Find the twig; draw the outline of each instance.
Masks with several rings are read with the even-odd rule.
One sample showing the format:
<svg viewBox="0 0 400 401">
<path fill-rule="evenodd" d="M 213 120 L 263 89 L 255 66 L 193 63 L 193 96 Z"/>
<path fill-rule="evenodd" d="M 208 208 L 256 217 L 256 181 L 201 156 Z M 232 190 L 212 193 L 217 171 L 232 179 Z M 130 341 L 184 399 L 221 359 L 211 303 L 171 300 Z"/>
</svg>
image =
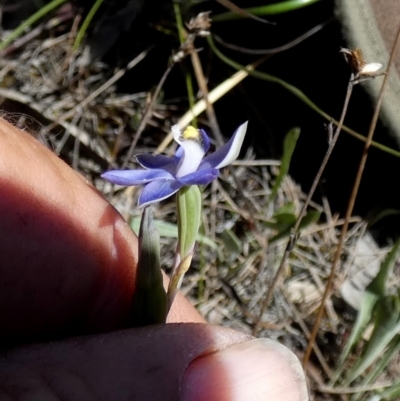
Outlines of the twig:
<svg viewBox="0 0 400 401">
<path fill-rule="evenodd" d="M 129 162 L 132 157 L 137 143 L 141 135 L 145 128 L 150 117 L 152 113 L 160 92 L 165 82 L 165 81 L 175 64 L 176 63 L 171 63 L 165 71 L 159 82 L 150 102 L 148 105 L 141 122 L 138 128 L 122 166 L 122 169 L 126 168 Z"/>
<path fill-rule="evenodd" d="M 337 267 L 339 263 L 343 246 L 348 229 L 350 217 L 351 217 L 358 192 L 361 180 L 371 145 L 373 136 L 378 119 L 384 93 L 388 80 L 389 72 L 393 62 L 395 51 L 400 35 L 400 25 L 391 51 L 391 52 L 386 74 L 385 74 L 381 89 L 376 106 L 367 137 L 351 194 L 348 205 L 345 217 L 345 223 L 342 228 L 341 234 L 329 277 L 326 286 L 325 290 L 317 315 L 303 360 L 303 366 L 306 366 L 309 360 L 315 340 L 317 334 L 319 329 L 325 306 L 326 300 L 330 295 Z"/>
<path fill-rule="evenodd" d="M 328 149 L 317 173 L 315 177 L 311 188 L 303 205 L 286 246 L 281 262 L 269 287 L 260 311 L 258 319 L 253 330 L 253 335 L 257 335 L 261 326 L 262 317 L 272 298 L 275 287 L 283 271 L 287 261 L 295 245 L 299 235 L 299 227 L 308 207 L 323 173 L 331 155 L 341 131 L 351 95 L 354 84 L 353 81 L 354 75 L 351 74 L 348 85 L 341 116 L 333 138 L 329 142 Z"/>
<path fill-rule="evenodd" d="M 325 386 L 320 386 L 317 390 L 322 393 L 331 394 L 352 394 L 369 392 L 373 391 L 380 390 L 393 386 L 393 381 L 388 381 L 386 382 L 376 383 L 372 385 L 368 386 L 347 387 L 343 388 L 339 387 L 333 388 Z"/>
<path fill-rule="evenodd" d="M 212 103 L 209 100 L 209 93 L 203 71 L 198 54 L 193 47 L 191 54 L 191 58 L 193 67 L 198 84 L 201 91 L 204 99 L 206 103 L 206 111 L 215 139 L 220 147 L 224 142 L 223 137 L 220 130 Z"/>
<path fill-rule="evenodd" d="M 303 332 L 307 339 L 308 337 L 309 339 L 310 333 L 300 313 L 293 302 L 289 302 L 289 301 L 285 295 L 283 295 L 286 300 L 287 303 L 289 304 L 293 314 L 295 320 L 299 325 Z M 321 351 L 317 345 L 315 349 L 317 357 L 326 375 L 329 376 L 333 373 L 332 372 L 325 360 Z"/>
<path fill-rule="evenodd" d="M 260 61 L 246 66 L 246 71 L 242 70 L 238 71 L 229 78 L 228 78 L 215 88 L 209 92 L 208 96 L 208 100 L 210 103 L 214 103 L 227 93 L 234 87 L 247 77 L 249 76 L 248 71 L 254 70 L 265 58 Z M 205 99 L 201 99 L 196 103 L 192 109 L 187 112 L 181 117 L 177 123 L 178 126 L 182 129 L 189 125 L 192 120 L 206 110 L 206 103 Z M 172 141 L 174 139 L 171 131 L 158 147 L 156 151 L 159 153 L 164 151 Z"/>
<path fill-rule="evenodd" d="M 275 25 L 275 23 L 266 20 L 253 14 L 252 14 L 245 9 L 243 9 L 239 7 L 235 4 L 229 0 L 215 0 L 219 3 L 234 13 L 243 17 L 253 19 L 259 22 L 267 24 L 271 24 Z"/>
<path fill-rule="evenodd" d="M 324 27 L 334 20 L 330 19 L 326 21 L 317 25 L 308 31 L 289 42 L 275 48 L 265 49 L 252 49 L 246 48 L 229 43 L 226 42 L 220 37 L 214 33 L 213 36 L 215 40 L 225 47 L 232 50 L 242 53 L 246 54 L 259 55 L 272 55 L 281 52 L 285 51 L 299 44 L 324 28 Z"/>
</svg>

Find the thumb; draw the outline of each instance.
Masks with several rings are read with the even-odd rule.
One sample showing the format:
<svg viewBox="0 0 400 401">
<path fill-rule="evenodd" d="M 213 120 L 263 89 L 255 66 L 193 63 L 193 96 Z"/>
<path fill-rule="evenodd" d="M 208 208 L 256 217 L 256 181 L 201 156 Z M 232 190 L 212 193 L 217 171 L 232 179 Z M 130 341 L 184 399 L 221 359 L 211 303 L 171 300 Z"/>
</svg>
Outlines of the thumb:
<svg viewBox="0 0 400 401">
<path fill-rule="evenodd" d="M 299 361 L 289 350 L 275 342 L 264 339 L 253 340 L 243 334 L 227 329 L 201 324 L 170 324 L 77 338 L 50 344 L 23 347 L 6 353 L 0 361 L 0 380 L 3 392 L 17 399 L 24 393 L 24 399 L 37 399 L 48 401 L 58 398 L 65 401 L 88 400 L 120 401 L 137 400 L 163 401 L 168 400 L 197 401 L 244 401 L 249 400 L 304 401 L 308 399 L 304 376 Z"/>
</svg>

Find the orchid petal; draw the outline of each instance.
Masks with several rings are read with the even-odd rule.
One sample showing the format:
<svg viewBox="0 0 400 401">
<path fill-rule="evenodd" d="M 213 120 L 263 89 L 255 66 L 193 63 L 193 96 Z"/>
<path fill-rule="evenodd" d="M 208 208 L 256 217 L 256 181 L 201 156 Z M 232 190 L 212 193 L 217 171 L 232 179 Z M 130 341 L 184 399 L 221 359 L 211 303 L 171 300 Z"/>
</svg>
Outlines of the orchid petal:
<svg viewBox="0 0 400 401">
<path fill-rule="evenodd" d="M 141 185 L 155 180 L 164 179 L 174 180 L 174 178 L 171 174 L 164 170 L 158 169 L 154 169 L 152 170 L 115 170 L 109 171 L 101 175 L 101 177 L 115 184 L 126 186 Z"/>
<path fill-rule="evenodd" d="M 247 128 L 248 122 L 244 122 L 236 131 L 230 140 L 223 146 L 215 152 L 203 159 L 203 161 L 200 166 L 198 170 L 202 170 L 206 168 L 214 168 L 219 169 L 228 165 L 234 161 L 238 157 L 244 138 Z"/>
<path fill-rule="evenodd" d="M 139 164 L 143 167 L 147 169 L 163 169 L 167 166 L 171 164 L 175 165 L 176 166 L 179 160 L 175 158 L 157 154 L 156 155 L 145 153 L 141 154 L 139 154 L 135 156 L 136 159 Z"/>
<path fill-rule="evenodd" d="M 202 143 L 205 155 L 207 153 L 210 147 L 210 141 L 208 136 L 204 130 L 202 129 L 199 130 L 202 139 Z"/>
<path fill-rule="evenodd" d="M 176 180 L 155 180 L 146 185 L 142 191 L 139 197 L 138 205 L 141 207 L 146 206 L 152 203 L 160 201 L 169 197 L 178 191 L 184 184 Z"/>
<path fill-rule="evenodd" d="M 180 144 L 180 139 L 182 131 L 178 125 L 173 125 L 171 128 L 171 129 L 173 136 L 174 140 L 179 144 Z"/>
<path fill-rule="evenodd" d="M 210 169 L 206 169 L 199 171 L 194 172 L 183 177 L 179 178 L 179 181 L 185 185 L 206 185 L 208 184 L 217 178 L 219 174 L 219 170 L 211 168 Z"/>
<path fill-rule="evenodd" d="M 188 139 L 181 142 L 181 146 L 184 152 L 176 171 L 176 177 L 180 178 L 196 171 L 201 163 L 205 153 L 201 143 L 192 139 Z"/>
<path fill-rule="evenodd" d="M 206 154 L 209 149 L 210 145 L 210 141 L 208 136 L 203 129 L 197 129 L 192 126 L 189 126 L 182 132 L 178 125 L 174 125 L 171 129 L 174 139 L 181 147 L 183 143 L 188 140 L 193 140 L 199 143 L 203 149 Z M 177 152 L 179 152 L 179 148 Z"/>
<path fill-rule="evenodd" d="M 179 146 L 176 151 L 174 156 L 176 157 L 174 158 L 181 159 L 182 155 L 183 157 L 184 152 L 183 148 L 180 146 Z"/>
<path fill-rule="evenodd" d="M 178 126 L 173 126 L 172 130 L 175 141 L 180 145 L 174 156 L 170 157 L 159 155 L 141 154 L 136 157 L 138 162 L 146 170 L 114 170 L 102 174 L 102 178 L 119 185 L 146 185 L 139 198 L 139 206 L 146 206 L 152 203 L 168 198 L 184 186 L 199 185 L 207 185 L 219 176 L 219 169 L 233 162 L 238 157 L 243 142 L 247 127 L 247 122 L 239 127 L 229 141 L 216 152 L 205 158 L 203 157 L 210 147 L 210 141 L 205 131 L 189 126 L 182 132 Z"/>
</svg>

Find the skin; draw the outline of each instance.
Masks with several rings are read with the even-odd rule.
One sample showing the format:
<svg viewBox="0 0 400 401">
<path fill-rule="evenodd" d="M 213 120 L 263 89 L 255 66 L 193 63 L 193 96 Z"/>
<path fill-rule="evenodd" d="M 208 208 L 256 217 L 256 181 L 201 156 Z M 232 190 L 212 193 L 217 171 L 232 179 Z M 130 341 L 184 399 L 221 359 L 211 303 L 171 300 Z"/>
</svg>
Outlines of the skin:
<svg viewBox="0 0 400 401">
<path fill-rule="evenodd" d="M 263 400 L 292 401 L 308 399 L 304 376 L 297 358 L 283 346 L 268 340 L 255 340 L 244 334 L 220 327 L 208 325 L 183 296 L 177 296 L 167 324 L 131 329 L 130 305 L 133 293 L 137 255 L 137 239 L 117 211 L 83 178 L 27 133 L 0 119 L 0 372 L 0 400 L 39 400 L 43 401 L 118 400 Z"/>
</svg>

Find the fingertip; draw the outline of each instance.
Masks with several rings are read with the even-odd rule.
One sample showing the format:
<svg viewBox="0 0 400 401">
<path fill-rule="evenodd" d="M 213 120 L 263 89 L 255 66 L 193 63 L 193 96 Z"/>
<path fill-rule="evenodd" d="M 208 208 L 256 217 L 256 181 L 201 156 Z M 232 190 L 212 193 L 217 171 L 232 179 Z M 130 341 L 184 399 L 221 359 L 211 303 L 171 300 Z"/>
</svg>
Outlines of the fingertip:
<svg viewBox="0 0 400 401">
<path fill-rule="evenodd" d="M 296 356 L 285 347 L 273 341 L 266 339 L 254 339 L 196 359 L 190 364 L 185 373 L 182 383 L 182 401 L 204 401 L 208 400 L 231 401 L 260 401 L 268 399 L 283 401 L 308 401 L 308 393 L 305 378 L 301 365 Z"/>
</svg>

